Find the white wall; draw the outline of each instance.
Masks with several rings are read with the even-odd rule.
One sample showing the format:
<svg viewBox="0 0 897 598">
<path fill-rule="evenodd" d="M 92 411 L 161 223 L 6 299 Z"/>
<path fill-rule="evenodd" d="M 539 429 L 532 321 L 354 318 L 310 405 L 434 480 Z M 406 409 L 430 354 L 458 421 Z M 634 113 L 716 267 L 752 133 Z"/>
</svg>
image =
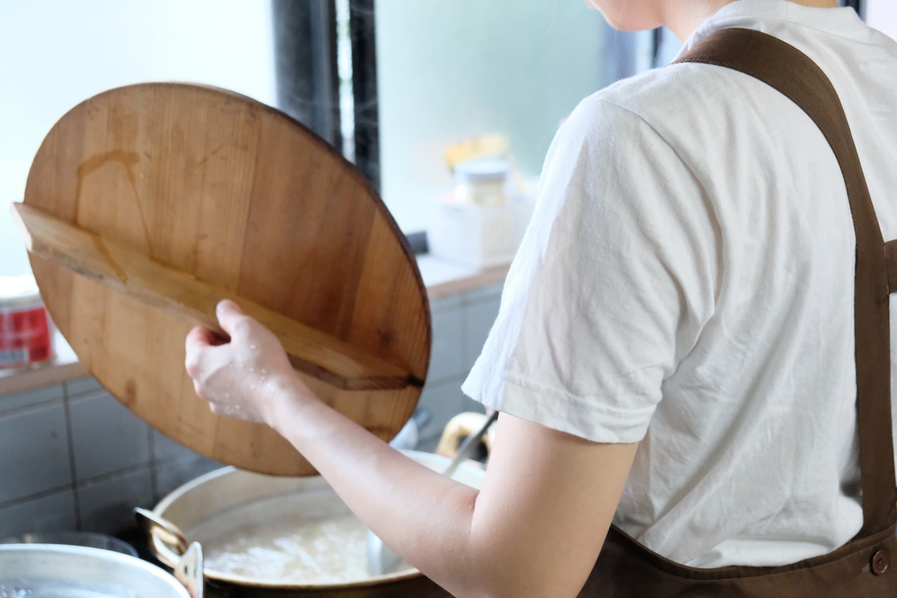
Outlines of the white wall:
<svg viewBox="0 0 897 598">
<path fill-rule="evenodd" d="M 897 39 L 897 1 L 893 0 L 867 0 L 866 11 L 866 21 L 873 27 L 885 33 L 893 38 Z"/>
<path fill-rule="evenodd" d="M 113 87 L 144 81 L 186 81 L 210 84 L 231 89 L 273 106 L 275 99 L 272 27 L 269 0 L 153 0 L 147 3 L 118 0 L 31 0 L 0 2 L 0 276 L 24 273 L 28 268 L 24 249 L 9 217 L 9 203 L 21 200 L 30 163 L 48 129 L 69 109 L 86 98 Z"/>
</svg>

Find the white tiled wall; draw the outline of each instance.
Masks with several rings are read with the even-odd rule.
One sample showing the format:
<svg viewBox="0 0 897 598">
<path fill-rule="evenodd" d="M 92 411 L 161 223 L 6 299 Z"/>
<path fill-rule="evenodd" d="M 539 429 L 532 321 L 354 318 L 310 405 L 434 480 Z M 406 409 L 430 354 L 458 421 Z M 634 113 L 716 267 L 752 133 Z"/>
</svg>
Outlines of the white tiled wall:
<svg viewBox="0 0 897 598">
<path fill-rule="evenodd" d="M 144 423 L 130 413 L 127 408 L 104 390 L 70 398 L 68 404 L 74 465 L 73 470 L 77 481 L 86 483 L 119 471 L 125 471 L 149 462 L 150 448 L 150 435 Z"/>
<path fill-rule="evenodd" d="M 29 532 L 79 529 L 113 534 L 132 526 L 132 507 L 151 506 L 180 485 L 221 465 L 201 456 L 152 430 L 99 386 L 91 377 L 26 392 L 0 396 L 0 538 Z M 421 450 L 433 450 L 446 423 L 453 415 L 466 410 L 483 410 L 461 393 L 460 386 L 479 352 L 498 311 L 501 289 L 500 284 L 432 302 L 433 344 L 430 370 L 419 406 L 432 416 L 421 432 Z"/>
<path fill-rule="evenodd" d="M 221 465 L 172 442 L 151 429 L 106 392 L 90 377 L 27 392 L 0 396 L 0 538 L 31 532 L 78 529 L 113 534 L 131 526 L 133 506 L 152 506 L 174 488 Z"/>
</svg>

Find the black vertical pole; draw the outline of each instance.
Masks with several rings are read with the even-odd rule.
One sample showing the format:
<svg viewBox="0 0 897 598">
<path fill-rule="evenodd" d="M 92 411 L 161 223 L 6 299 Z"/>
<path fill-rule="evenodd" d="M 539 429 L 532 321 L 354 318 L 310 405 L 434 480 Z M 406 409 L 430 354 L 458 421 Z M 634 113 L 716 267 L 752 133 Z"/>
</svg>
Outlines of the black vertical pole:
<svg viewBox="0 0 897 598">
<path fill-rule="evenodd" d="M 652 44 L 653 42 L 651 61 L 651 68 L 656 68 L 661 65 L 658 64 L 659 53 L 663 43 L 663 27 L 659 27 L 653 30 L 653 35 Z"/>
<path fill-rule="evenodd" d="M 273 0 L 272 9 L 274 24 L 275 59 L 278 107 L 307 126 L 341 152 L 342 146 L 339 103 L 339 81 L 337 63 L 336 17 L 334 0 Z"/>
<path fill-rule="evenodd" d="M 380 192 L 380 160 L 376 46 L 374 0 L 350 0 L 350 34 L 352 45 L 353 85 L 355 130 L 354 134 L 356 167 L 370 182 L 376 190 Z"/>
<path fill-rule="evenodd" d="M 844 6 L 853 8 L 861 18 L 865 19 L 865 4 L 864 0 L 841 0 L 841 4 Z"/>
</svg>

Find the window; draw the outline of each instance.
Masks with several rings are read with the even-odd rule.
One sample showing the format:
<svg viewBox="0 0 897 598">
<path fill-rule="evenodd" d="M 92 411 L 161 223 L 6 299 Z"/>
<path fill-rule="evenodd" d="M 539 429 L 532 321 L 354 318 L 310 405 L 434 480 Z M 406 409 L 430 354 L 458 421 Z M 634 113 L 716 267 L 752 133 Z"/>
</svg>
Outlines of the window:
<svg viewBox="0 0 897 598">
<path fill-rule="evenodd" d="M 610 76 L 603 61 L 604 44 L 611 33 L 598 12 L 577 1 L 521 2 L 515 0 L 415 2 L 403 0 L 376 0 L 376 27 L 382 196 L 405 232 L 425 229 L 435 198 L 451 189 L 452 179 L 443 154 L 447 146 L 463 139 L 490 133 L 503 133 L 509 136 L 512 154 L 522 175 L 538 177 L 545 154 L 560 121 L 586 96 L 600 89 Z"/>
</svg>

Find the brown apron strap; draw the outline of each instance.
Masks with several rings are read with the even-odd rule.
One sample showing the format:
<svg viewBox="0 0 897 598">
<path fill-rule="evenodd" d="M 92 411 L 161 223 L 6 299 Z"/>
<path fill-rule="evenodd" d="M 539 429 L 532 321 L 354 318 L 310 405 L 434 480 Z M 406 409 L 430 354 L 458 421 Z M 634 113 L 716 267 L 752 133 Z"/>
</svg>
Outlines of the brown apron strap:
<svg viewBox="0 0 897 598">
<path fill-rule="evenodd" d="M 890 241 L 885 244 L 887 265 L 888 269 L 889 289 L 891 293 L 897 292 L 897 240 L 893 241 Z"/>
<path fill-rule="evenodd" d="M 897 280 L 897 247 L 890 243 L 886 249 L 847 119 L 836 91 L 824 72 L 809 58 L 797 49 L 774 37 L 757 31 L 736 28 L 715 32 L 682 57 L 678 62 L 706 63 L 740 71 L 766 83 L 792 100 L 815 122 L 828 141 L 837 159 L 844 178 L 856 235 L 855 322 L 857 393 L 857 409 L 864 522 L 858 538 L 866 537 L 894 526 L 897 516 L 897 485 L 895 475 L 890 394 L 890 351 L 889 292 L 895 288 Z"/>
</svg>

